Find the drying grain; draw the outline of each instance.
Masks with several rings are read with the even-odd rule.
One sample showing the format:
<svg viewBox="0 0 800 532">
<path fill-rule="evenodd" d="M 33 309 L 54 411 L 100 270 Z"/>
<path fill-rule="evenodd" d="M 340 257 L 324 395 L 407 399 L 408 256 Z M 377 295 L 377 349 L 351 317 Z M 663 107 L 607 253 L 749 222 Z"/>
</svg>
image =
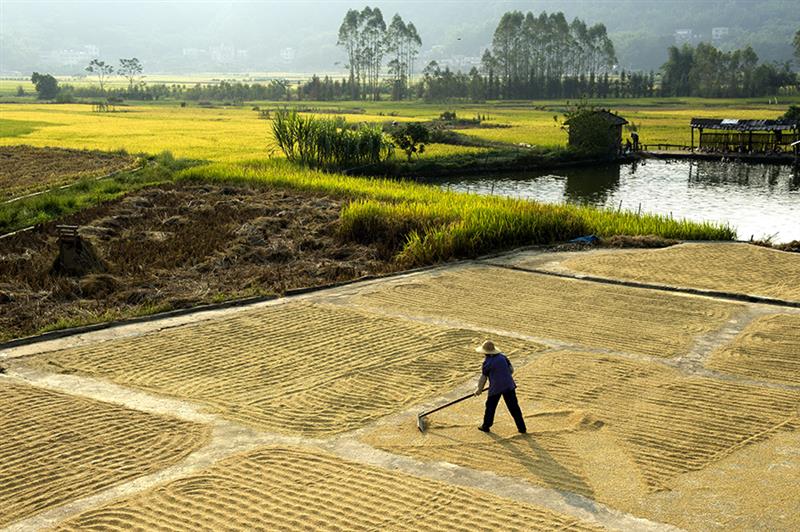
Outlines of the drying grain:
<svg viewBox="0 0 800 532">
<path fill-rule="evenodd" d="M 482 327 L 511 332 L 601 349 L 663 357 L 669 357 L 685 353 L 698 335 L 717 330 L 742 306 L 648 290 L 599 284 L 490 267 L 471 267 L 446 272 L 436 276 L 410 279 L 357 297 L 353 301 L 366 306 L 431 317 L 445 316 Z"/>
<path fill-rule="evenodd" d="M 526 504 L 506 500 L 482 492 L 345 461 L 323 452 L 280 447 L 268 447 L 230 458 L 203 472 L 85 513 L 62 524 L 57 530 L 185 530 L 206 531 L 229 530 L 435 530 L 441 531 L 508 530 L 600 530 L 597 526 Z"/>
<path fill-rule="evenodd" d="M 800 425 L 797 408 L 800 392 L 766 389 L 683 375 L 680 371 L 661 365 L 590 353 L 560 352 L 544 354 L 514 374 L 519 386 L 517 393 L 529 427 L 526 435 L 517 434 L 509 415 L 500 405 L 497 423 L 490 435 L 475 430 L 484 409 L 481 401 L 470 401 L 431 416 L 428 432 L 419 434 L 411 420 L 399 427 L 379 427 L 364 436 L 365 442 L 388 451 L 436 461 L 442 460 L 473 468 L 521 478 L 543 486 L 575 492 L 624 511 L 650 518 L 647 500 L 657 492 L 673 490 L 684 474 L 703 470 L 750 445 L 783 433 L 796 434 Z M 768 511 L 775 514 L 789 511 L 786 494 L 775 493 Z M 745 494 L 750 487 L 733 476 L 726 491 Z M 657 518 L 672 522 L 682 509 L 675 506 L 671 512 L 664 510 Z"/>
<path fill-rule="evenodd" d="M 748 326 L 731 344 L 720 349 L 713 353 L 705 366 L 710 369 L 751 378 L 793 385 L 800 385 L 800 315 L 779 314 L 763 317 Z"/>
<path fill-rule="evenodd" d="M 651 250 L 629 250 L 581 254 L 563 262 L 561 266 L 580 273 L 604 277 L 693 288 L 740 293 L 796 301 L 800 301 L 800 254 L 780 251 L 748 244 L 699 244 L 689 243 L 673 247 Z"/>
<path fill-rule="evenodd" d="M 203 444 L 208 438 L 207 430 L 197 424 L 131 410 L 111 404 L 70 396 L 0 379 L 0 508 L 0 527 L 47 509 L 95 493 L 132 478 L 152 473 L 176 463 Z"/>
<path fill-rule="evenodd" d="M 471 349 L 484 338 L 471 331 L 450 330 L 348 310 L 300 303 L 292 303 L 241 312 L 232 317 L 163 331 L 145 337 L 131 338 L 52 353 L 30 359 L 30 363 L 50 371 L 74 372 L 109 379 L 120 384 L 204 403 L 223 417 L 257 427 L 290 434 L 331 434 L 355 429 L 370 421 L 451 389 L 478 372 L 480 358 Z M 520 340 L 503 341 L 511 356 L 540 350 L 541 346 Z"/>
</svg>

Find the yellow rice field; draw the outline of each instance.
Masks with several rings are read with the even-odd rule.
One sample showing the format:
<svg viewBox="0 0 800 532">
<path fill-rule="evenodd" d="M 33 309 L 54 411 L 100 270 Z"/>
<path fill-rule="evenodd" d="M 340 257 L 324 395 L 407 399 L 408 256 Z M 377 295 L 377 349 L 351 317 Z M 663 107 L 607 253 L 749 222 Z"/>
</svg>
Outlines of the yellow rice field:
<svg viewBox="0 0 800 532">
<path fill-rule="evenodd" d="M 119 106 L 116 113 L 93 113 L 89 104 L 74 104 L 0 103 L 0 144 L 22 144 L 110 150 L 125 149 L 133 153 L 155 153 L 170 149 L 176 156 L 221 161 L 234 161 L 266 156 L 271 150 L 269 122 L 258 118 L 259 113 L 249 106 L 202 108 L 191 102 L 184 109 L 176 102 L 165 102 L 158 105 L 138 104 Z M 403 102 L 301 102 L 304 107 L 340 109 L 343 105 L 356 105 L 366 109 L 364 114 L 336 114 L 352 122 L 370 122 L 430 120 L 447 110 L 454 110 L 462 118 L 487 117 L 486 125 L 502 125 L 511 127 L 464 129 L 460 132 L 487 140 L 546 147 L 565 146 L 567 134 L 560 126 L 566 103 L 554 101 L 472 104 L 454 104 Z M 712 118 L 775 118 L 783 114 L 788 106 L 741 100 L 619 100 L 600 102 L 639 126 L 640 137 L 645 144 L 663 143 L 688 144 L 690 139 L 688 125 L 691 118 L 697 116 Z M 449 145 L 446 150 L 470 151 L 475 149 Z M 261 107 L 276 108 L 285 104 L 270 101 Z"/>
</svg>

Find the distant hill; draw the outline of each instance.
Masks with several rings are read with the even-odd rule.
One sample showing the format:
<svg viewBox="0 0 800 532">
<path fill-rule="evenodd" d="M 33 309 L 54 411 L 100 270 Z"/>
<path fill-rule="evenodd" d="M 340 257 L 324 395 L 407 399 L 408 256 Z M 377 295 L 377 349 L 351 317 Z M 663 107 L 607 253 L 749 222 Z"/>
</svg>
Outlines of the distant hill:
<svg viewBox="0 0 800 532">
<path fill-rule="evenodd" d="M 367 2 L 155 2 L 53 2 L 32 0 L 27 2 L 2 1 L 0 32 L 0 72 L 28 73 L 35 69 L 64 74 L 81 73 L 87 57 L 96 54 L 115 63 L 122 57 L 139 57 L 148 72 L 233 72 L 264 71 L 319 72 L 343 71 L 344 53 L 335 45 L 339 23 L 348 8 L 362 8 Z M 489 44 L 497 22 L 504 11 L 563 11 L 569 19 L 578 16 L 588 23 L 604 22 L 616 46 L 621 67 L 628 69 L 656 69 L 666 60 L 666 47 L 676 42 L 676 30 L 689 30 L 678 36 L 691 42 L 712 41 L 712 28 L 723 28 L 714 43 L 725 49 L 751 44 L 762 59 L 784 61 L 792 59 L 791 36 L 800 26 L 800 13 L 796 1 L 784 0 L 598 0 L 531 0 L 526 1 L 398 2 L 369 2 L 381 8 L 387 22 L 396 12 L 415 23 L 424 42 L 420 62 L 436 59 L 457 68 L 468 68 Z"/>
</svg>

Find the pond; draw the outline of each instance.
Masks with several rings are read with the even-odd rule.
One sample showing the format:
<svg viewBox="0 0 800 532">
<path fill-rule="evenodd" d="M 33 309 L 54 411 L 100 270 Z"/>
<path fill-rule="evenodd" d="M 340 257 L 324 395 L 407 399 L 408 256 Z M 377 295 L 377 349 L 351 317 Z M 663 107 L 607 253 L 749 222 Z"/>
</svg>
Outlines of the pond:
<svg viewBox="0 0 800 532">
<path fill-rule="evenodd" d="M 800 170 L 784 165 L 767 165 L 709 161 L 671 161 L 651 159 L 628 164 L 569 168 L 540 172 L 441 178 L 429 182 L 451 189 L 484 194 L 492 194 L 534 199 L 545 202 L 587 204 L 610 208 L 664 214 L 692 220 L 723 222 L 735 228 L 739 239 L 770 238 L 776 243 L 800 240 Z"/>
</svg>

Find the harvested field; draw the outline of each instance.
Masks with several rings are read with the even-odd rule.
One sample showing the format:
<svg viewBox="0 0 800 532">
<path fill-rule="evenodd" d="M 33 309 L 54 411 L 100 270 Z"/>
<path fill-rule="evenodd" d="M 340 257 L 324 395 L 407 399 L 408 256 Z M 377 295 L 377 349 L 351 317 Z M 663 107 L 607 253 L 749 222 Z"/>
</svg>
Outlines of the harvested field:
<svg viewBox="0 0 800 532">
<path fill-rule="evenodd" d="M 503 405 L 498 410 L 498 422 L 490 435 L 475 430 L 483 409 L 482 401 L 470 401 L 434 415 L 428 432 L 421 436 L 411 420 L 399 427 L 380 426 L 363 438 L 367 443 L 386 450 L 431 460 L 443 460 L 470 467 L 522 478 L 541 485 L 575 492 L 631 513 L 668 522 L 687 524 L 692 528 L 718 528 L 720 524 L 707 521 L 704 513 L 684 517 L 683 507 L 668 504 L 682 494 L 659 495 L 681 487 L 683 475 L 704 471 L 729 456 L 733 463 L 728 469 L 749 468 L 751 464 L 735 462 L 737 454 L 750 446 L 784 434 L 797 436 L 800 425 L 797 408 L 800 392 L 758 388 L 685 375 L 666 366 L 589 353 L 559 352 L 544 354 L 515 373 L 521 406 L 528 422 L 528 435 L 518 435 Z M 717 506 L 739 502 L 742 507 L 727 508 L 728 518 L 745 517 L 754 525 L 762 512 L 777 516 L 793 513 L 800 493 L 780 491 L 786 486 L 773 486 L 772 499 L 763 493 L 757 498 L 767 505 L 754 511 L 749 493 L 761 483 L 748 484 L 731 473 L 723 490 L 730 499 L 715 499 L 714 493 L 704 493 L 706 501 Z M 650 502 L 661 501 L 658 516 L 654 517 Z M 764 447 L 763 452 L 775 454 L 771 448 Z"/>
<path fill-rule="evenodd" d="M 800 386 L 800 315 L 779 314 L 760 318 L 749 326 L 729 345 L 714 352 L 705 367 L 723 372 L 755 379 Z"/>
<path fill-rule="evenodd" d="M 403 409 L 428 397 L 444 393 L 478 372 L 479 362 L 471 349 L 483 339 L 471 331 L 450 330 L 399 320 L 372 316 L 359 312 L 301 303 L 270 306 L 224 319 L 170 330 L 159 334 L 108 342 L 101 349 L 91 346 L 46 354 L 29 359 L 29 364 L 55 372 L 73 372 L 112 380 L 117 383 L 203 403 L 226 418 L 264 429 L 293 434 L 333 434 L 355 429 L 372 420 Z M 534 343 L 510 340 L 503 342 L 511 356 L 541 349 Z"/>
<path fill-rule="evenodd" d="M 8 199 L 13 197 L 51 188 L 75 181 L 81 178 L 97 177 L 125 169 L 133 168 L 136 163 L 135 158 L 121 152 L 109 152 L 55 148 L 39 148 L 23 145 L 0 146 L 0 200 Z"/>
<path fill-rule="evenodd" d="M 144 189 L 122 199 L 91 208 L 57 221 L 82 226 L 81 232 L 108 266 L 107 272 L 76 277 L 55 276 L 49 272 L 58 251 L 55 223 L 0 240 L 0 340 L 32 334 L 46 327 L 110 320 L 118 317 L 209 303 L 228 298 L 280 293 L 288 289 L 331 283 L 387 271 L 395 267 L 377 248 L 343 241 L 337 234 L 342 201 L 316 194 L 235 187 L 177 184 Z"/>
<path fill-rule="evenodd" d="M 213 531 L 226 529 L 249 530 L 476 530 L 600 530 L 596 526 L 529 505 L 499 498 L 482 492 L 345 461 L 323 452 L 282 447 L 268 447 L 230 458 L 203 472 L 83 514 L 60 525 L 56 530 L 204 530 Z"/>
<path fill-rule="evenodd" d="M 472 267 L 454 270 L 435 276 L 407 280 L 382 289 L 356 296 L 353 301 L 363 305 L 407 314 L 434 317 L 444 316 L 483 327 L 609 350 L 663 357 L 670 357 L 685 353 L 698 335 L 716 330 L 726 323 L 741 306 L 641 289 L 607 285 L 515 271 L 493 267 Z"/>
<path fill-rule="evenodd" d="M 585 254 L 565 261 L 560 265 L 572 271 L 597 276 L 685 287 L 732 292 L 796 301 L 800 301 L 800 254 L 785 252 L 748 244 L 697 244 L 690 243 L 667 248 L 651 250 L 631 250 Z"/>
<path fill-rule="evenodd" d="M 0 513 L 0 527 L 36 513 L 97 492 L 133 478 L 155 472 L 178 462 L 203 444 L 208 437 L 206 429 L 200 425 L 132 410 L 114 405 L 48 391 L 0 378 Z"/>
</svg>

